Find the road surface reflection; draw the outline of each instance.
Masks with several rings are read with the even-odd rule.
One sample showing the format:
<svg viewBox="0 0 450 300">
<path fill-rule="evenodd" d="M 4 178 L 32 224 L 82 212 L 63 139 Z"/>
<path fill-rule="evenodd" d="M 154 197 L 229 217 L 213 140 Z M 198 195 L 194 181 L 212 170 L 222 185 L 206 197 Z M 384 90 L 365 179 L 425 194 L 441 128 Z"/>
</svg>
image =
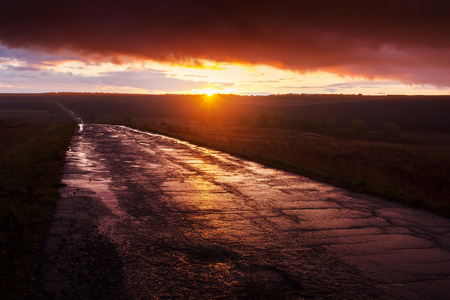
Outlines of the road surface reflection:
<svg viewBox="0 0 450 300">
<path fill-rule="evenodd" d="M 46 246 L 46 261 L 43 265 L 41 278 L 37 280 L 39 295 L 76 296 L 88 298 L 100 293 L 102 297 L 129 298 L 361 298 L 388 297 L 417 299 L 425 297 L 442 298 L 450 292 L 450 221 L 439 217 L 374 198 L 353 193 L 289 173 L 269 168 L 217 151 L 196 146 L 174 139 L 121 126 L 85 124 L 81 135 L 75 135 L 68 155 L 63 182 L 66 186 L 60 189 L 61 196 Z M 105 258 L 114 258 L 114 264 Z"/>
</svg>

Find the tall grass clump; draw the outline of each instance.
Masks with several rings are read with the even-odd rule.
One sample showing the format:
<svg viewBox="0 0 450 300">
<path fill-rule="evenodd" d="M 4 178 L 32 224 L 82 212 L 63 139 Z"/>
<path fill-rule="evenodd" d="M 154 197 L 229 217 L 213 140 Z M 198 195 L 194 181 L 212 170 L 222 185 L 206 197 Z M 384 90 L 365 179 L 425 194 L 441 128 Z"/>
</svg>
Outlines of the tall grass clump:
<svg viewBox="0 0 450 300">
<path fill-rule="evenodd" d="M 154 126 L 144 127 L 157 132 L 186 140 L 202 145 L 218 149 L 272 166 L 349 189 L 353 191 L 367 193 L 435 212 L 445 216 L 450 216 L 450 147 L 429 146 L 345 138 L 338 138 L 312 133 L 279 129 L 266 129 L 231 127 L 196 127 L 170 125 Z"/>
</svg>

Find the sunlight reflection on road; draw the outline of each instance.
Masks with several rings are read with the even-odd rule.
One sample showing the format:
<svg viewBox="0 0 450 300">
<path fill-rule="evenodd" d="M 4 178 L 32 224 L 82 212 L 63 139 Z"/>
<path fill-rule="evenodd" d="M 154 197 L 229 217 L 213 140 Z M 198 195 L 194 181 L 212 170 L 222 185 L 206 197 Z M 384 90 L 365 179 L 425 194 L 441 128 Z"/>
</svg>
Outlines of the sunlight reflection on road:
<svg viewBox="0 0 450 300">
<path fill-rule="evenodd" d="M 424 282 L 433 282 L 433 289 L 439 297 L 449 285 L 450 253 L 445 245 L 449 245 L 450 224 L 448 220 L 379 199 L 350 192 L 289 173 L 274 169 L 221 152 L 163 136 L 128 128 L 124 126 L 85 124 L 83 132 L 74 136 L 63 181 L 68 186 L 61 189 L 62 197 L 68 201 L 85 201 L 90 204 L 82 209 L 89 215 L 80 221 L 90 221 L 115 249 L 123 263 L 120 270 L 127 278 L 126 293 L 137 298 L 147 295 L 175 295 L 175 291 L 197 298 L 207 294 L 212 297 L 240 295 L 244 298 L 259 297 L 268 290 L 275 289 L 273 296 L 301 295 L 305 298 L 321 298 L 325 289 L 338 298 L 352 298 L 355 294 L 368 298 L 388 293 L 394 298 L 407 296 L 410 300 L 424 291 L 414 287 L 419 279 Z M 439 269 L 434 263 L 437 256 L 443 257 Z M 302 289 L 306 279 L 309 283 L 309 290 Z M 250 295 L 246 289 L 248 282 L 252 282 Z"/>
<path fill-rule="evenodd" d="M 73 186 L 80 190 L 90 190 L 94 192 L 96 196 L 100 198 L 107 208 L 108 207 L 114 215 L 121 216 L 127 215 L 120 209 L 118 200 L 111 188 L 112 178 L 107 176 L 108 172 L 100 162 L 93 159 L 95 157 L 94 150 L 95 146 L 86 138 L 80 135 L 78 143 L 72 143 L 72 147 L 67 154 L 67 159 L 75 163 L 82 172 L 83 173 L 74 178 L 64 178 L 62 182 L 68 186 Z M 79 128 L 83 128 L 82 123 Z"/>
</svg>

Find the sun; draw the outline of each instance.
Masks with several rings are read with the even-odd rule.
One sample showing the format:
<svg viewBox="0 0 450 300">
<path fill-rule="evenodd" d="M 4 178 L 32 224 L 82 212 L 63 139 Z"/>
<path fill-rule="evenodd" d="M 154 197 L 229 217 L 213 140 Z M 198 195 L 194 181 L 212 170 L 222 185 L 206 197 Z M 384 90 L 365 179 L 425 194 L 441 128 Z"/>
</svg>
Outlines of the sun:
<svg viewBox="0 0 450 300">
<path fill-rule="evenodd" d="M 208 88 L 201 90 L 202 93 L 208 97 L 213 97 L 211 96 L 216 95 L 220 93 L 220 91 L 213 88 Z"/>
</svg>

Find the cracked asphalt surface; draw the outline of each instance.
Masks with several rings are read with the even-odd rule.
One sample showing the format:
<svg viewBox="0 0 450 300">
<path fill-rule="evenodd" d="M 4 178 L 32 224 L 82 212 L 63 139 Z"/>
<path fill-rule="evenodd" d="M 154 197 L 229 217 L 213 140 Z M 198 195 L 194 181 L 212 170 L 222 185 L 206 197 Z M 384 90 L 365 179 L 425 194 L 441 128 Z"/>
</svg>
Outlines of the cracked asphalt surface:
<svg viewBox="0 0 450 300">
<path fill-rule="evenodd" d="M 74 136 L 68 153 L 60 199 L 57 203 L 42 255 L 42 259 L 34 280 L 32 298 L 59 299 L 143 299 L 175 298 L 280 299 L 325 298 L 448 299 L 450 292 L 450 220 L 380 199 L 350 192 L 289 173 L 265 167 L 221 152 L 199 147 L 170 138 L 115 125 L 84 124 Z"/>
</svg>

